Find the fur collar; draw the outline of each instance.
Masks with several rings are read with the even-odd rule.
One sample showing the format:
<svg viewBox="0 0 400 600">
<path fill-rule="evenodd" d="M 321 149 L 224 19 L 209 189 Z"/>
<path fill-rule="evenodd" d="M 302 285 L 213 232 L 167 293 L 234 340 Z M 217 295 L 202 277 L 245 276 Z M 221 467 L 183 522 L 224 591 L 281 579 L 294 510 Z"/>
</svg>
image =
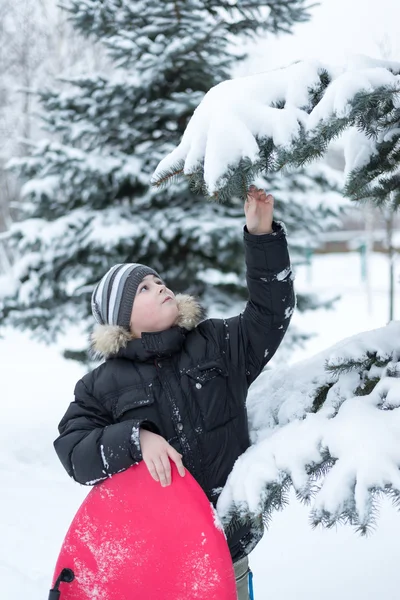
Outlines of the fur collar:
<svg viewBox="0 0 400 600">
<path fill-rule="evenodd" d="M 118 354 L 121 350 L 126 348 L 129 342 L 135 339 L 130 332 L 120 326 L 106 325 L 96 325 L 90 339 L 91 343 L 91 350 L 94 358 L 105 358 Z M 203 319 L 205 315 L 205 311 L 198 301 L 192 296 L 184 294 L 177 294 L 176 297 L 178 304 L 179 316 L 175 326 L 188 330 L 194 329 Z M 148 337 L 153 334 L 148 333 L 144 336 Z"/>
</svg>

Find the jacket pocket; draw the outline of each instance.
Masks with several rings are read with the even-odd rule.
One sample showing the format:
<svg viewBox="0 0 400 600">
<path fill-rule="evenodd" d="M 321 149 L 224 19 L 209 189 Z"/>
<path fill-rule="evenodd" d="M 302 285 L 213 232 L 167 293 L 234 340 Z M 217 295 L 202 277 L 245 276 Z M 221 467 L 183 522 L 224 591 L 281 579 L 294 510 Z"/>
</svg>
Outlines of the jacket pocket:
<svg viewBox="0 0 400 600">
<path fill-rule="evenodd" d="M 155 417 L 154 395 L 151 384 L 137 388 L 131 388 L 119 394 L 114 400 L 112 404 L 113 415 L 115 420 L 126 420 L 132 418 L 141 420 L 142 419 L 150 420 Z"/>
<path fill-rule="evenodd" d="M 189 379 L 191 394 L 200 410 L 204 425 L 205 430 L 210 431 L 224 425 L 233 418 L 232 409 L 229 401 L 228 372 L 222 360 L 217 358 L 198 365 L 185 372 Z"/>
</svg>

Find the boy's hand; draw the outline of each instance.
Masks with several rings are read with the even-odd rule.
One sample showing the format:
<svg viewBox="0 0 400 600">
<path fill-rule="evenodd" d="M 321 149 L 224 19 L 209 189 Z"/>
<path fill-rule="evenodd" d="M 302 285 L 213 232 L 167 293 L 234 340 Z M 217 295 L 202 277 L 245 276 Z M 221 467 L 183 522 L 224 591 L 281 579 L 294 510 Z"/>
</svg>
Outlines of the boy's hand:
<svg viewBox="0 0 400 600">
<path fill-rule="evenodd" d="M 271 233 L 273 231 L 272 227 L 274 200 L 271 194 L 267 195 L 265 191 L 257 188 L 251 184 L 244 207 L 246 218 L 246 225 L 249 233 L 256 235 Z"/>
<path fill-rule="evenodd" d="M 185 469 L 182 462 L 182 455 L 177 452 L 163 437 L 159 435 L 144 429 L 140 429 L 140 442 L 143 459 L 150 473 L 155 480 L 160 482 L 163 487 L 167 486 L 171 484 L 171 468 L 170 459 L 174 461 L 178 469 L 179 474 L 183 477 L 185 474 Z"/>
</svg>

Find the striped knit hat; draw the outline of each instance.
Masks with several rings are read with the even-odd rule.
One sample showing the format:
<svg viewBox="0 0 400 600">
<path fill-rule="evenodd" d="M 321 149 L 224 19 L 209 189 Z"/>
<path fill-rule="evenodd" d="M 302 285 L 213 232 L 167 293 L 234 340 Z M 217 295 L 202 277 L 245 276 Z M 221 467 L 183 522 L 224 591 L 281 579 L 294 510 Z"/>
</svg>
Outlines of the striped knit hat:
<svg viewBox="0 0 400 600">
<path fill-rule="evenodd" d="M 135 296 L 139 285 L 145 276 L 152 274 L 161 279 L 156 271 L 144 265 L 135 263 L 126 263 L 113 266 L 103 277 L 96 286 L 92 294 L 91 305 L 93 315 L 97 323 L 104 325 L 118 325 L 130 331 L 130 317 Z"/>
</svg>

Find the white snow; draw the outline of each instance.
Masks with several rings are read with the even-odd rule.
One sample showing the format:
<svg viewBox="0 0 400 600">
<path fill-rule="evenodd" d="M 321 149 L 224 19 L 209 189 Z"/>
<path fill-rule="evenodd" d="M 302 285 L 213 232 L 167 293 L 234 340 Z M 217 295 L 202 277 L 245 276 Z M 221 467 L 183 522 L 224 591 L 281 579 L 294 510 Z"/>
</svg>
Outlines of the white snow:
<svg viewBox="0 0 400 600">
<path fill-rule="evenodd" d="M 132 445 L 133 443 L 139 451 L 141 451 L 140 438 L 140 430 L 136 427 L 134 427 L 132 431 L 131 438 Z"/>
<path fill-rule="evenodd" d="M 223 533 L 226 538 L 225 533 L 225 532 L 222 524 L 218 514 L 212 503 L 210 503 L 211 510 L 214 523 L 215 527 Z"/>
<path fill-rule="evenodd" d="M 321 100 L 312 111 L 307 122 L 308 129 L 311 130 L 317 126 L 319 122 L 328 120 L 331 115 L 335 113 L 340 117 L 345 117 L 348 115 L 351 101 L 359 91 L 372 92 L 381 86 L 399 85 L 400 78 L 385 68 L 376 66 L 376 59 L 369 59 L 370 65 L 366 59 L 365 68 L 352 68 L 348 64 L 346 70 L 336 77 L 327 88 Z M 400 62 L 397 66 L 397 71 L 400 71 Z"/>
<path fill-rule="evenodd" d="M 210 195 L 223 185 L 229 167 L 236 167 L 242 158 L 248 158 L 254 162 L 259 158 L 259 148 L 257 138 L 271 138 L 276 146 L 287 147 L 298 136 L 300 123 L 311 132 L 320 122 L 328 119 L 334 112 L 339 116 L 346 116 L 350 109 L 350 103 L 356 93 L 362 91 L 371 92 L 383 85 L 400 87 L 400 76 L 389 71 L 400 72 L 400 63 L 356 56 L 343 65 L 335 66 L 317 61 L 301 61 L 279 69 L 224 81 L 210 89 L 196 109 L 178 146 L 160 162 L 152 177 L 153 184 L 164 177 L 166 172 L 171 172 L 183 161 L 185 174 L 191 174 L 204 164 L 204 180 Z M 308 91 L 319 83 L 319 73 L 323 70 L 327 71 L 332 80 L 319 102 L 309 114 L 305 108 L 309 103 Z M 283 103 L 283 109 L 270 106 L 277 102 Z"/>
<path fill-rule="evenodd" d="M 376 146 L 372 139 L 368 138 L 365 133 L 360 131 L 355 128 L 350 128 L 342 137 L 344 144 L 345 170 L 345 176 L 347 177 L 353 169 L 361 168 L 369 162 L 371 156 L 375 155 L 377 153 Z"/>
<path fill-rule="evenodd" d="M 109 468 L 109 464 L 105 455 L 104 449 L 104 445 L 100 445 L 100 450 L 103 463 L 105 469 L 108 470 Z"/>
</svg>

